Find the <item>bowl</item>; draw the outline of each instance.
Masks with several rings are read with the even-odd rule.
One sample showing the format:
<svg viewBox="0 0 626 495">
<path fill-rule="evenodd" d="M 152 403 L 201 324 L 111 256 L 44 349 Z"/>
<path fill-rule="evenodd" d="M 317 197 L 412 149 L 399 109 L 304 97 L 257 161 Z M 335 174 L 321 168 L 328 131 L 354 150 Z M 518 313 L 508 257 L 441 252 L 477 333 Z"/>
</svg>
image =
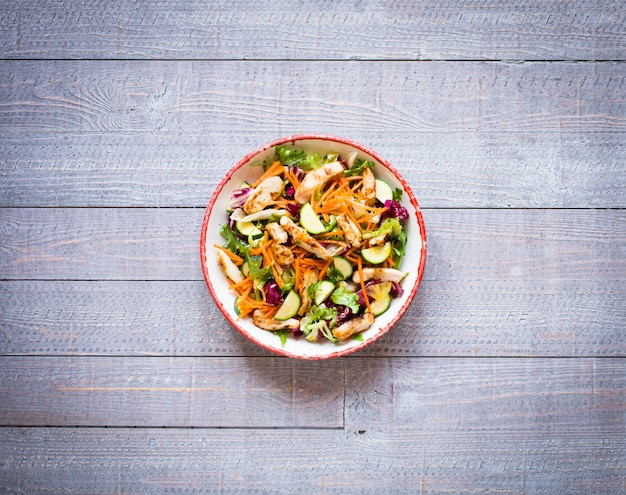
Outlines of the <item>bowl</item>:
<svg viewBox="0 0 626 495">
<path fill-rule="evenodd" d="M 277 354 L 293 358 L 315 360 L 340 357 L 363 349 L 372 344 L 392 329 L 409 307 L 418 289 L 424 270 L 426 255 L 426 234 L 422 215 L 417 201 L 406 181 L 389 162 L 370 149 L 349 139 L 327 135 L 312 134 L 284 137 L 270 142 L 245 155 L 228 172 L 218 185 L 206 209 L 202 224 L 200 250 L 202 269 L 207 286 L 217 306 L 228 322 L 245 337 L 262 348 Z M 362 339 L 352 339 L 339 343 L 327 341 L 310 342 L 303 337 L 296 338 L 289 336 L 283 345 L 279 336 L 270 331 L 257 328 L 249 318 L 239 318 L 235 311 L 235 292 L 229 288 L 229 282 L 218 266 L 214 244 L 224 245 L 224 239 L 220 233 L 221 226 L 227 222 L 227 208 L 233 191 L 239 188 L 244 181 L 251 183 L 261 175 L 262 167 L 249 166 L 274 155 L 274 147 L 279 145 L 292 146 L 304 150 L 308 153 L 318 152 L 324 154 L 332 150 L 344 157 L 355 151 L 358 157 L 374 161 L 376 177 L 385 180 L 394 188 L 401 188 L 403 192 L 401 203 L 409 212 L 409 220 L 404 223 L 407 234 L 407 250 L 399 269 L 409 273 L 402 282 L 403 296 L 393 300 L 388 310 L 376 318 L 373 324 L 361 333 Z"/>
</svg>

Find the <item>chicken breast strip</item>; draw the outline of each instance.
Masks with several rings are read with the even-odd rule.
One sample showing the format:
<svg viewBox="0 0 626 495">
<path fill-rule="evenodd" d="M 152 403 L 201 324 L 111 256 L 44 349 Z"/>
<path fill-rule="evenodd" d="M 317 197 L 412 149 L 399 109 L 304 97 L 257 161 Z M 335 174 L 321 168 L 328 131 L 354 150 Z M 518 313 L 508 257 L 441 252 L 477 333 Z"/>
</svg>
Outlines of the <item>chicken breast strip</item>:
<svg viewBox="0 0 626 495">
<path fill-rule="evenodd" d="M 325 260 L 330 260 L 335 256 L 342 253 L 345 249 L 345 245 L 338 244 L 328 248 L 323 246 L 304 229 L 296 224 L 289 217 L 281 217 L 280 224 L 287 232 L 291 237 L 294 243 L 299 246 L 318 257 Z"/>
<path fill-rule="evenodd" d="M 309 201 L 314 191 L 327 182 L 334 179 L 343 173 L 344 169 L 343 165 L 339 162 L 332 162 L 308 173 L 297 188 L 295 194 L 295 199 L 298 203 L 303 204 Z"/>
<path fill-rule="evenodd" d="M 366 313 L 361 316 L 356 317 L 333 329 L 333 334 L 335 338 L 343 341 L 355 334 L 365 330 L 373 324 L 374 320 L 374 315 L 371 313 Z"/>
<path fill-rule="evenodd" d="M 258 185 L 244 203 L 243 208 L 244 212 L 249 215 L 260 211 L 277 199 L 283 190 L 284 186 L 282 179 L 278 175 L 265 180 Z"/>
</svg>

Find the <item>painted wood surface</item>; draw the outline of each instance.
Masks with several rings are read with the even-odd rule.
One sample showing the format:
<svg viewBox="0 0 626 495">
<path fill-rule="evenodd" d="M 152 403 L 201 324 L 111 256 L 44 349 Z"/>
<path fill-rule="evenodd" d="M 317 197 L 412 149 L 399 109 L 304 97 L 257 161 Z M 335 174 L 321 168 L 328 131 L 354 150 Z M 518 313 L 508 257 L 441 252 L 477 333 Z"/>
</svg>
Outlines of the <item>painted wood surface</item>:
<svg viewBox="0 0 626 495">
<path fill-rule="evenodd" d="M 0 210 L 0 226 L 3 232 L 4 247 L 0 255 L 0 275 L 1 279 L 96 280 L 202 280 L 199 249 L 199 236 L 204 210 L 199 208 L 7 208 Z M 435 209 L 423 211 L 428 241 L 427 265 L 424 280 L 456 281 L 505 280 L 569 280 L 573 290 L 578 280 L 626 280 L 626 211 L 621 209 L 529 210 L 507 209 Z M 215 243 L 223 239 L 216 234 Z"/>
<path fill-rule="evenodd" d="M 99 2 L 90 5 L 75 1 L 44 1 L 23 0 L 4 5 L 0 19 L 0 35 L 4 41 L 0 55 L 5 58 L 27 58 L 164 59 L 329 59 L 408 59 L 413 60 L 448 59 L 604 60 L 625 58 L 625 6 L 620 1 L 540 2 L 488 2 L 473 0 L 406 2 L 347 1 L 343 2 L 326 1 L 218 2 L 157 0 L 149 3 Z"/>
<path fill-rule="evenodd" d="M 254 358 L 245 359 L 227 358 L 200 359 L 182 358 L 48 358 L 45 370 L 39 368 L 41 360 L 35 357 L 4 357 L 1 364 L 0 386 L 7 398 L 0 414 L 0 423 L 4 425 L 38 425 L 190 427 L 301 427 L 336 428 L 343 426 L 344 370 L 341 361 L 326 363 Z"/>
<path fill-rule="evenodd" d="M 25 493 L 399 493 L 625 494 L 626 452 L 626 338 L 626 8 L 623 2 L 350 2 L 90 2 L 21 0 L 0 6 L 0 491 Z M 276 137 L 313 131 L 346 136 L 378 151 L 402 173 L 422 205 L 428 237 L 428 257 L 423 283 L 407 314 L 391 332 L 362 353 L 327 362 L 300 362 L 273 356 L 241 337 L 218 312 L 203 282 L 198 249 L 203 210 L 221 177 L 244 153 Z"/>
<path fill-rule="evenodd" d="M 309 493 L 341 494 L 346 492 L 377 493 L 382 489 L 387 493 L 505 492 L 541 495 L 549 487 L 561 493 L 623 493 L 623 452 L 626 447 L 623 435 L 572 432 L 564 429 L 553 435 L 520 436 L 488 429 L 480 432 L 412 431 L 399 429 L 347 431 L 343 430 L 240 429 L 2 428 L 0 432 L 0 454 L 5 475 L 4 485 L 26 493 L 45 492 L 53 484 L 74 492 L 151 493 L 159 486 L 162 490 L 213 493 L 288 493 L 293 490 Z"/>
<path fill-rule="evenodd" d="M 278 136 L 304 132 L 321 132 L 346 135 L 377 150 L 404 174 L 424 207 L 623 207 L 626 203 L 624 169 L 626 150 L 621 134 L 626 116 L 624 63 L 577 64 L 450 63 L 316 62 L 312 71 L 310 62 L 275 61 L 263 64 L 262 69 L 248 62 L 60 62 L 0 61 L 0 121 L 3 188 L 0 199 L 4 206 L 204 206 L 221 176 L 245 153 Z M 369 82 L 355 91 L 345 90 L 361 79 Z"/>
<path fill-rule="evenodd" d="M 492 356 L 566 357 L 571 356 L 626 356 L 626 342 L 622 335 L 626 320 L 626 299 L 623 280 L 579 280 L 574 284 L 568 280 L 461 280 L 427 280 L 423 282 L 414 302 L 398 325 L 374 346 L 361 352 L 362 356 Z M 213 303 L 203 281 L 81 281 L 30 280 L 0 282 L 0 340 L 3 355 L 74 356 L 268 356 L 267 352 L 252 344 L 229 325 Z"/>
</svg>

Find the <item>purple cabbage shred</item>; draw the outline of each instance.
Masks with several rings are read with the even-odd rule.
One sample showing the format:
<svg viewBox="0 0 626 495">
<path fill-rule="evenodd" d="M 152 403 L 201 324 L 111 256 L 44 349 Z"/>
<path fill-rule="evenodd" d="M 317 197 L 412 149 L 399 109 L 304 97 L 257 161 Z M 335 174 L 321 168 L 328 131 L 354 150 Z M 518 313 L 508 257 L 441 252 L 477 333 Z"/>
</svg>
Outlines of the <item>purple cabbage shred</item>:
<svg viewBox="0 0 626 495">
<path fill-rule="evenodd" d="M 284 303 L 284 298 L 281 291 L 276 282 L 270 281 L 264 285 L 263 289 L 266 295 L 266 300 L 268 304 L 274 305 L 278 305 Z"/>
<path fill-rule="evenodd" d="M 286 199 L 293 200 L 295 196 L 295 190 L 294 186 L 290 183 L 287 183 L 284 190 Z"/>
<path fill-rule="evenodd" d="M 409 219 L 409 214 L 406 208 L 398 202 L 394 200 L 386 200 L 384 205 L 388 210 L 384 215 L 385 218 L 398 218 L 402 224 Z"/>
<path fill-rule="evenodd" d="M 286 207 L 289 212 L 294 218 L 295 220 L 299 220 L 301 205 L 299 204 L 288 203 Z"/>
<path fill-rule="evenodd" d="M 252 192 L 254 188 L 246 187 L 233 191 L 229 204 L 229 209 L 234 209 L 242 207 L 245 202 Z"/>
<path fill-rule="evenodd" d="M 392 286 L 390 292 L 391 297 L 394 299 L 401 297 L 404 293 L 404 289 L 396 282 L 392 282 Z"/>
</svg>

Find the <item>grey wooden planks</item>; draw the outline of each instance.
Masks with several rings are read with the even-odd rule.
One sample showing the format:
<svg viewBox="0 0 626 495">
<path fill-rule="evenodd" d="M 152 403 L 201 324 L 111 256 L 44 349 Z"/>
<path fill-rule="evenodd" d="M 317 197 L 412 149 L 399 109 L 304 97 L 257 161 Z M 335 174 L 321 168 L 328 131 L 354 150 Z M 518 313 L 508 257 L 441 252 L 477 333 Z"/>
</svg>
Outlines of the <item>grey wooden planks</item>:
<svg viewBox="0 0 626 495">
<path fill-rule="evenodd" d="M 572 3 L 552 2 L 501 2 L 491 3 L 463 0 L 451 2 L 401 2 L 381 3 L 372 1 L 326 2 L 321 3 L 276 1 L 272 2 L 178 2 L 162 0 L 145 4 L 109 2 L 90 4 L 66 0 L 60 2 L 23 0 L 4 5 L 0 19 L 0 36 L 4 41 L 0 55 L 4 58 L 16 58 L 167 59 L 371 59 L 449 59 L 600 60 L 625 58 L 624 21 L 626 14 L 623 3 L 586 1 Z"/>
<path fill-rule="evenodd" d="M 384 132 L 375 133 L 355 127 L 334 130 L 374 149 L 393 164 L 407 181 L 422 206 L 428 208 L 587 208 L 626 207 L 626 141 L 622 132 L 594 132 L 584 136 L 547 132 L 541 136 L 494 132 L 458 133 L 416 133 L 409 138 L 404 135 Z M 80 207 L 84 206 L 205 207 L 223 174 L 247 152 L 279 136 L 266 130 L 250 131 L 212 132 L 202 136 L 184 136 L 168 134 L 129 134 L 121 132 L 85 135 L 78 133 L 60 136 L 28 133 L 0 141 L 0 172 L 3 186 L 0 192 L 0 207 Z"/>
<path fill-rule="evenodd" d="M 0 254 L 0 279 L 120 280 L 202 280 L 199 250 L 199 236 L 204 209 L 110 208 L 36 208 L 32 209 L 9 208 L 0 210 L 0 227 L 3 233 L 3 248 Z M 623 242 L 626 228 L 626 212 L 622 210 L 576 210 L 440 209 L 424 211 L 428 243 L 428 255 L 424 280 L 466 281 L 503 280 L 569 280 L 573 290 L 579 280 L 608 280 L 623 281 L 626 277 L 626 246 Z"/>
<path fill-rule="evenodd" d="M 338 428 L 343 426 L 344 370 L 341 360 L 323 363 L 272 358 L 170 358 L 110 357 L 106 359 L 96 357 L 70 358 L 0 357 L 0 386 L 6 397 L 0 410 L 0 423 L 4 425 L 39 425 L 179 427 L 303 427 Z"/>
<path fill-rule="evenodd" d="M 573 285 L 570 280 L 549 280 L 453 281 L 425 280 L 406 316 L 383 338 L 357 356 L 494 356 L 626 356 L 626 346 L 621 330 L 626 326 L 626 304 L 623 281 L 578 280 Z M 268 356 L 266 352 L 246 340 L 219 313 L 203 281 L 144 282 L 140 281 L 8 281 L 0 283 L 0 352 L 4 355 L 72 356 Z"/>
<path fill-rule="evenodd" d="M 557 437 L 568 431 L 603 436 L 624 429 L 624 410 L 626 399 L 614 391 L 623 390 L 626 380 L 621 359 L 519 359 L 515 358 L 473 359 L 396 359 L 356 360 L 346 367 L 346 429 L 384 429 L 389 425 L 414 432 L 436 430 L 474 432 L 511 430 L 519 434 L 539 435 L 543 433 Z"/>
<path fill-rule="evenodd" d="M 8 398 L 0 411 L 0 424 L 25 426 L 62 425 L 100 426 L 305 427 L 385 430 L 390 425 L 399 430 L 407 428 L 411 431 L 503 431 L 537 433 L 549 428 L 556 437 L 573 428 L 581 434 L 611 434 L 623 429 L 625 399 L 613 391 L 623 389 L 626 380 L 620 359 L 526 359 L 522 358 L 482 359 L 401 358 L 364 360 L 348 358 L 322 362 L 297 361 L 278 358 L 220 358 L 124 357 L 103 359 L 98 357 L 46 358 L 46 367 L 38 357 L 2 357 L 0 383 Z"/>
<path fill-rule="evenodd" d="M 624 64 L 406 63 L 361 62 L 357 64 L 318 61 L 313 72 L 305 62 L 271 62 L 261 65 L 243 62 L 30 62 L 2 61 L 0 65 L 0 130 L 2 134 L 0 171 L 3 181 L 0 204 L 9 206 L 204 206 L 220 177 L 245 153 L 276 137 L 302 132 L 325 132 L 348 136 L 377 150 L 404 174 L 425 207 L 623 207 L 626 203 L 624 124 Z M 344 91 L 356 80 L 372 80 L 357 91 Z"/>
<path fill-rule="evenodd" d="M 123 133 L 172 133 L 184 136 L 206 136 L 210 133 L 280 132 L 288 135 L 307 130 L 335 132 L 348 131 L 394 134 L 432 132 L 444 134 L 459 133 L 475 136 L 477 131 L 541 135 L 546 132 L 560 133 L 623 132 L 625 106 L 622 95 L 626 83 L 623 62 L 583 63 L 431 62 L 427 63 L 366 61 L 357 63 L 284 61 L 259 62 L 219 61 L 186 62 L 90 61 L 55 61 L 41 62 L 4 60 L 0 64 L 0 130 L 9 137 L 27 133 L 83 134 L 118 132 Z M 356 80 L 368 82 L 352 89 Z"/>
<path fill-rule="evenodd" d="M 558 432 L 516 432 L 512 430 L 452 431 L 437 428 L 412 431 L 389 426 L 383 430 L 261 429 L 12 428 L 0 428 L 0 460 L 3 470 L 0 486 L 3 490 L 37 493 L 46 491 L 152 493 L 157 488 L 207 493 L 286 493 L 292 491 L 335 494 L 350 492 L 367 493 L 395 493 L 492 492 L 496 490 L 531 495 L 544 494 L 547 486 L 561 494 L 595 493 L 619 495 L 623 490 L 626 445 L 620 430 L 609 427 L 601 434 L 563 428 Z"/>
<path fill-rule="evenodd" d="M 626 8 L 623 2 L 374 2 L 178 2 L 159 0 L 149 3 L 20 0 L 0 7 L 0 286 L 0 491 L 38 492 L 383 493 L 623 493 L 626 462 L 624 435 L 624 347 L 626 251 L 626 169 L 624 77 Z M 298 363 L 270 356 L 238 335 L 216 310 L 202 280 L 197 253 L 200 218 L 212 191 L 227 169 L 247 151 L 275 137 L 299 132 L 327 132 L 350 137 L 379 151 L 403 173 L 424 208 L 429 237 L 429 257 L 424 282 L 408 314 L 386 337 L 356 356 L 325 363 Z"/>
</svg>

